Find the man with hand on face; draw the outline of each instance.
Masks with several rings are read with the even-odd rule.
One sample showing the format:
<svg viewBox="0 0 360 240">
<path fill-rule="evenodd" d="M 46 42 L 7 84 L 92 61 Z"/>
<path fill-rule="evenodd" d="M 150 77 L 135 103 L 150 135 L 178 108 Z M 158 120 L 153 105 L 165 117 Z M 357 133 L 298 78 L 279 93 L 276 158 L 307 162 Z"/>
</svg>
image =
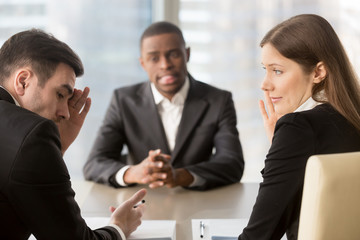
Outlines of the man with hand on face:
<svg viewBox="0 0 360 240">
<path fill-rule="evenodd" d="M 75 139 L 79 132 L 90 107 L 89 89 L 79 90 L 74 88 L 76 77 L 81 76 L 84 71 L 82 63 L 78 56 L 64 43 L 50 35 L 36 29 L 16 34 L 6 41 L 0 50 L 0 151 L 1 155 L 0 182 L 0 239 L 28 239 L 31 233 L 38 239 L 124 239 L 140 225 L 140 219 L 144 210 L 144 205 L 134 208 L 132 207 L 145 196 L 146 190 L 142 189 L 124 203 L 117 208 L 111 207 L 110 225 L 93 231 L 89 229 L 80 214 L 80 210 L 74 199 L 75 194 L 71 187 L 70 177 L 62 156 L 66 150 Z"/>
<path fill-rule="evenodd" d="M 144 31 L 140 42 L 141 54 L 140 61 L 141 65 L 148 75 L 150 81 L 115 90 L 109 107 L 87 162 L 84 167 L 85 178 L 91 180 L 117 187 L 135 184 L 148 184 L 150 188 L 154 188 L 163 186 L 172 187 L 180 186 L 192 189 L 203 190 L 239 182 L 243 173 L 244 163 L 238 132 L 236 128 L 236 115 L 231 93 L 195 80 L 187 71 L 187 64 L 190 54 L 190 49 L 185 47 L 185 43 L 181 30 L 176 26 L 167 22 L 158 22 L 151 25 Z M 129 154 L 121 153 L 125 144 Z"/>
</svg>

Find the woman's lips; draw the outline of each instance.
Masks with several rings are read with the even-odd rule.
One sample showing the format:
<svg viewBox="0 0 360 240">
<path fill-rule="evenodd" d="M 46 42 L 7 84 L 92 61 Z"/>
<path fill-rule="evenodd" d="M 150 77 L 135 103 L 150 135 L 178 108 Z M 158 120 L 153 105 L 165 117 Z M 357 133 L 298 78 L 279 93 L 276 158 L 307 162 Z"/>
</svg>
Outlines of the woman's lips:
<svg viewBox="0 0 360 240">
<path fill-rule="evenodd" d="M 272 102 L 272 103 L 276 103 L 280 101 L 282 98 L 283 97 L 270 97 Z"/>
</svg>

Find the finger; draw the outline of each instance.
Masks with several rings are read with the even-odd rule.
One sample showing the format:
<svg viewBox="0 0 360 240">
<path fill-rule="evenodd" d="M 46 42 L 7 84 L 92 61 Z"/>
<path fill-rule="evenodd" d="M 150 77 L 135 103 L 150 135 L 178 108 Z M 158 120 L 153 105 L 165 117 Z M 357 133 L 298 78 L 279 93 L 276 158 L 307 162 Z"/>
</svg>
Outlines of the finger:
<svg viewBox="0 0 360 240">
<path fill-rule="evenodd" d="M 146 176 L 142 178 L 139 182 L 139 183 L 144 184 L 146 184 L 152 181 L 152 179 L 150 175 L 146 175 Z"/>
<path fill-rule="evenodd" d="M 139 217 L 140 219 L 139 220 L 141 221 L 141 218 L 146 210 L 146 205 L 145 204 L 141 204 L 141 206 L 140 206 L 135 209 L 134 210 L 141 215 Z"/>
<path fill-rule="evenodd" d="M 74 108 L 76 103 L 80 97 L 82 93 L 82 91 L 78 89 L 74 88 L 73 94 L 71 98 L 69 100 L 69 105 L 73 108 Z"/>
<path fill-rule="evenodd" d="M 171 172 L 173 169 L 172 165 L 169 163 L 165 164 L 164 165 L 161 170 L 163 171 L 161 172 Z"/>
<path fill-rule="evenodd" d="M 115 207 L 111 206 L 110 205 L 109 209 L 112 214 L 116 209 Z"/>
<path fill-rule="evenodd" d="M 146 209 L 146 205 L 147 204 L 143 203 L 139 205 L 135 208 L 132 209 L 135 210 L 136 210 L 138 214 L 139 216 L 140 214 L 140 218 L 142 216 Z"/>
<path fill-rule="evenodd" d="M 263 120 L 268 120 L 268 116 L 267 112 L 265 108 L 265 105 L 263 100 L 259 100 L 259 106 L 260 110 Z"/>
<path fill-rule="evenodd" d="M 163 180 L 167 178 L 167 174 L 165 173 L 161 173 L 157 172 L 159 173 L 154 173 L 151 175 L 152 181 L 159 180 Z"/>
<path fill-rule="evenodd" d="M 82 109 L 85 104 L 89 94 L 90 90 L 88 87 L 85 87 L 83 91 L 79 90 L 78 89 L 79 94 L 75 95 L 77 96 L 73 101 L 73 106 L 77 111 L 81 111 L 79 110 Z"/>
<path fill-rule="evenodd" d="M 156 172 L 156 169 L 163 168 L 164 164 L 164 162 L 160 161 L 156 161 L 154 162 L 150 162 L 148 165 L 149 168 L 156 168 L 154 169 Z"/>
<path fill-rule="evenodd" d="M 164 182 L 162 181 L 157 181 L 150 183 L 149 186 L 151 189 L 158 188 L 164 186 Z"/>
<path fill-rule="evenodd" d="M 166 185 L 167 188 L 172 188 L 176 186 L 176 185 L 172 183 L 169 183 L 167 184 Z"/>
<path fill-rule="evenodd" d="M 153 173 L 150 175 L 148 175 L 141 179 L 140 182 L 142 184 L 148 184 L 155 181 L 161 180 L 165 180 L 167 178 L 167 174 L 165 173 Z"/>
<path fill-rule="evenodd" d="M 161 173 L 166 173 L 171 172 L 173 168 L 172 168 L 171 164 L 167 163 L 165 165 L 162 161 L 161 164 L 156 165 L 156 167 L 148 168 L 151 169 L 151 174 L 156 173 L 163 172 Z M 154 164 L 158 163 L 159 162 L 155 162 Z M 159 166 L 161 165 L 161 167 L 157 167 Z"/>
<path fill-rule="evenodd" d="M 155 161 L 155 157 L 159 156 L 161 152 L 161 150 L 159 149 L 155 150 L 151 150 L 149 151 L 149 155 L 148 157 L 150 161 Z"/>
<path fill-rule="evenodd" d="M 161 153 L 160 155 L 165 158 L 169 158 L 170 160 L 171 157 L 172 156 L 164 153 Z"/>
<path fill-rule="evenodd" d="M 85 103 L 85 107 L 84 105 L 82 112 L 81 110 L 80 116 L 83 118 L 85 118 L 89 111 L 91 106 L 91 98 L 87 98 Z"/>
<path fill-rule="evenodd" d="M 143 174 L 145 177 L 152 174 L 153 173 L 155 169 L 149 166 L 149 164 L 147 164 L 145 170 L 144 168 Z"/>
<path fill-rule="evenodd" d="M 170 161 L 171 157 L 170 155 L 160 153 L 159 155 L 155 157 L 156 160 L 165 162 L 166 163 Z"/>
<path fill-rule="evenodd" d="M 269 95 L 269 93 L 270 92 L 266 91 L 264 93 L 266 104 L 267 107 L 270 115 L 271 115 L 275 112 L 274 107 L 274 106 Z"/>
<path fill-rule="evenodd" d="M 127 200 L 127 204 L 130 204 L 132 206 L 141 201 L 145 196 L 147 192 L 146 189 L 142 189 L 138 191 L 137 191 L 132 197 Z"/>
</svg>

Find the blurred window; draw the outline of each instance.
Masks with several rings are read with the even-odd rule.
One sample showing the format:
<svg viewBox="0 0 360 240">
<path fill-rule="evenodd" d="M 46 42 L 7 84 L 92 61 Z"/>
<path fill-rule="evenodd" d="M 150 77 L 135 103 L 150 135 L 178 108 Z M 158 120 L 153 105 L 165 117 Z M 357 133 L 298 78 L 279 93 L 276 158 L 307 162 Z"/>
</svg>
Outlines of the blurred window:
<svg viewBox="0 0 360 240">
<path fill-rule="evenodd" d="M 360 12 L 360 2 L 352 0 L 224 0 L 180 0 L 179 24 L 183 31 L 185 40 L 191 49 L 190 60 L 188 65 L 189 71 L 197 79 L 232 92 L 236 108 L 238 122 L 237 127 L 239 131 L 245 159 L 245 171 L 242 181 L 253 181 L 257 182 L 262 180 L 260 172 L 264 165 L 264 161 L 270 144 L 266 138 L 261 115 L 258 106 L 258 101 L 264 97 L 260 87 L 264 74 L 261 63 L 260 55 L 261 51 L 259 44 L 265 33 L 278 23 L 294 15 L 305 13 L 313 13 L 325 17 L 332 25 L 342 41 L 356 70 L 360 71 Z"/>
<path fill-rule="evenodd" d="M 178 24 L 182 28 L 187 45 L 191 48 L 191 55 L 188 67 L 190 72 L 197 79 L 232 92 L 237 112 L 238 128 L 245 158 L 245 173 L 242 181 L 261 181 L 260 171 L 263 167 L 266 154 L 270 145 L 266 138 L 260 113 L 258 109 L 258 102 L 263 96 L 260 86 L 264 73 L 260 61 L 260 40 L 271 27 L 285 19 L 301 13 L 314 13 L 325 17 L 334 27 L 343 43 L 356 70 L 360 69 L 360 4 L 355 0 L 198 0 L 121 0 L 112 0 L 106 1 L 94 0 L 0 0 L 0 44 L 17 32 L 35 27 L 45 30 L 66 43 L 76 51 L 84 62 L 85 75 L 77 81 L 76 87 L 81 88 L 88 85 L 91 89 L 92 106 L 81 132 L 76 140 L 66 153 L 64 157 L 73 180 L 82 178 L 82 166 L 86 160 L 104 116 L 112 93 L 115 88 L 147 80 L 146 73 L 142 70 L 138 61 L 139 53 L 139 39 L 143 31 L 152 22 L 152 15 L 157 15 L 154 19 L 165 18 Z"/>
<path fill-rule="evenodd" d="M 100 0 L 9 0 L 0 0 L 0 41 L 1 45 L 12 35 L 20 31 L 27 30 L 33 28 L 39 28 L 49 32 L 59 39 L 67 43 L 80 57 L 84 63 L 85 75 L 78 79 L 75 87 L 83 89 L 85 86 L 89 86 L 91 90 L 92 105 L 83 127 L 78 137 L 65 154 L 64 158 L 69 169 L 71 177 L 77 179 L 83 179 L 82 168 L 88 156 L 110 100 L 113 90 L 119 87 L 148 80 L 138 61 L 139 55 L 139 40 L 143 31 L 151 22 L 151 13 L 152 5 L 150 0 L 129 0 L 125 1 L 111 0 L 104 1 Z"/>
</svg>

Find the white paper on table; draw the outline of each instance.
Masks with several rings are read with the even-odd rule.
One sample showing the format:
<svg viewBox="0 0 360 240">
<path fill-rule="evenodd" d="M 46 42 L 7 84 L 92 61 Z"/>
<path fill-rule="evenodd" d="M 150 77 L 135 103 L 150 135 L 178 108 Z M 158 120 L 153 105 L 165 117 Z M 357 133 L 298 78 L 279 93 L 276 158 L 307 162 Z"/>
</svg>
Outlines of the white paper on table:
<svg viewBox="0 0 360 240">
<path fill-rule="evenodd" d="M 233 237 L 237 238 L 242 232 L 245 227 L 247 226 L 249 219 L 245 218 L 241 218 L 239 219 L 192 219 L 192 226 L 193 240 L 211 240 L 211 236 Z M 200 237 L 200 220 L 205 224 L 204 235 L 203 239 Z M 286 236 L 284 235 L 281 240 L 287 240 Z"/>
<path fill-rule="evenodd" d="M 127 239 L 130 240 L 141 240 L 145 239 L 152 240 L 176 240 L 176 221 L 170 220 L 142 220 L 142 224 L 138 227 L 136 231 L 131 234 Z M 109 221 L 109 217 L 86 217 L 85 220 L 88 226 L 89 227 L 94 230 L 108 225 Z M 28 240 L 37 240 L 32 234 Z"/>
<path fill-rule="evenodd" d="M 214 236 L 235 237 L 239 236 L 243 229 L 247 226 L 248 220 L 249 219 L 192 219 L 192 226 L 193 240 L 211 240 L 211 237 Z M 204 233 L 204 237 L 202 239 L 200 236 L 200 221 L 202 221 L 205 225 Z"/>
<path fill-rule="evenodd" d="M 146 239 L 150 239 L 157 240 L 155 239 L 164 240 L 176 240 L 176 221 L 172 220 L 142 220 L 142 224 L 138 227 L 136 231 L 131 234 L 127 239 L 129 240 Z M 109 217 L 84 217 L 85 220 L 88 226 L 92 229 L 96 229 L 105 226 L 109 223 Z"/>
</svg>

